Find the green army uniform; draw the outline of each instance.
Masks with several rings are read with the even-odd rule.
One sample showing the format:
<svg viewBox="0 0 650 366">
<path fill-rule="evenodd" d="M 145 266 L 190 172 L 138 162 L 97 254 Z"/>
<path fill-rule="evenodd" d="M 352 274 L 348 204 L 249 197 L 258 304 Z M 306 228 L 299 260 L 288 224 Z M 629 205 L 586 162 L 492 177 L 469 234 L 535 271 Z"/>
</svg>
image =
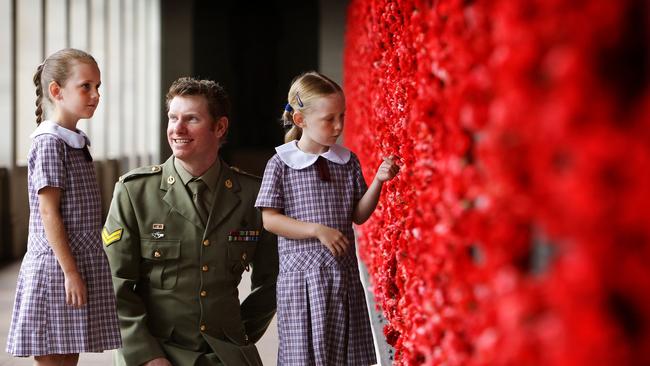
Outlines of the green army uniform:
<svg viewBox="0 0 650 366">
<path fill-rule="evenodd" d="M 231 365 L 262 365 L 254 344 L 263 334 L 275 313 L 278 260 L 276 237 L 263 230 L 261 213 L 253 206 L 261 183 L 260 179 L 227 167 L 222 160 L 214 188 L 214 202 L 205 225 L 174 166 L 174 157 L 170 157 L 163 165 L 136 169 L 124 175 L 116 185 L 107 221 L 102 234 L 105 248 L 110 263 L 117 300 L 123 346 L 116 355 L 116 365 L 136 366 L 158 357 L 165 357 L 176 366 Z M 244 270 L 252 269 L 252 292 L 240 306 L 237 288 Z"/>
</svg>

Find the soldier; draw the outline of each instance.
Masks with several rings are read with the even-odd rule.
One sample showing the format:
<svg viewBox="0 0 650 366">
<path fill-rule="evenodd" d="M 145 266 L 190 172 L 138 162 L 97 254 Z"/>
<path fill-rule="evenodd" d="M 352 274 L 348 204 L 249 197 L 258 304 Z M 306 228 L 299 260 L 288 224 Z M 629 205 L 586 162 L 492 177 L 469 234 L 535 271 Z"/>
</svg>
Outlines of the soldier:
<svg viewBox="0 0 650 366">
<path fill-rule="evenodd" d="M 228 167 L 219 157 L 219 148 L 227 132 L 229 101 L 223 88 L 215 82 L 182 77 L 173 83 L 167 95 L 168 121 L 167 135 L 173 154 L 165 163 L 136 169 L 122 176 L 116 185 L 110 211 L 102 234 L 105 250 L 109 258 L 117 300 L 123 347 L 116 355 L 116 364 L 156 366 L 223 365 L 262 365 L 261 360 L 254 343 L 260 339 L 274 315 L 276 307 L 276 281 L 278 270 L 277 245 L 275 236 L 263 230 L 260 212 L 253 207 L 262 180 Z M 240 306 L 237 288 L 243 272 L 252 269 L 252 292 Z"/>
</svg>

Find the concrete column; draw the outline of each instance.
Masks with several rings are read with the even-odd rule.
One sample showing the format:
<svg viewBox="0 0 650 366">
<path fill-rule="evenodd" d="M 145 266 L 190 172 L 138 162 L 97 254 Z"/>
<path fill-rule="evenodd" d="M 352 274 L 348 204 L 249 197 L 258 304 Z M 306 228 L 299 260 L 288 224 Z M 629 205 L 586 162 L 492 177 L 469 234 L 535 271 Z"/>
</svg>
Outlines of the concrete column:
<svg viewBox="0 0 650 366">
<path fill-rule="evenodd" d="M 194 44 L 193 40 L 194 0 L 165 0 L 160 3 L 161 21 L 161 77 L 160 94 L 161 106 L 160 111 L 161 115 L 160 124 L 160 156 L 158 160 L 164 161 L 172 154 L 167 142 L 166 135 L 167 117 L 166 106 L 164 102 L 167 91 L 172 82 L 182 76 L 193 76 L 193 66 Z"/>
</svg>

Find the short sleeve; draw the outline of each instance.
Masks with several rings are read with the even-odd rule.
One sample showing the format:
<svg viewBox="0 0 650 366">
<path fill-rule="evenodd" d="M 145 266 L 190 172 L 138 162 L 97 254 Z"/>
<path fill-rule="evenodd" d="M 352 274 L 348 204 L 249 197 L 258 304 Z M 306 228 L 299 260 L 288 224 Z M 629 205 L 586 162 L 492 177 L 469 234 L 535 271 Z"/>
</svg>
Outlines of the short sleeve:
<svg viewBox="0 0 650 366">
<path fill-rule="evenodd" d="M 353 194 L 355 205 L 359 201 L 368 189 L 361 169 L 360 163 L 356 155 L 352 153 L 350 161 L 352 162 L 354 190 Z"/>
<path fill-rule="evenodd" d="M 65 167 L 65 143 L 52 135 L 40 135 L 34 139 L 29 158 L 29 174 L 32 185 L 37 192 L 47 186 L 65 189 L 65 178 L 66 174 Z"/>
<path fill-rule="evenodd" d="M 254 207 L 260 207 L 284 209 L 283 177 L 284 164 L 276 153 L 268 162 L 265 169 L 260 190 Z"/>
</svg>

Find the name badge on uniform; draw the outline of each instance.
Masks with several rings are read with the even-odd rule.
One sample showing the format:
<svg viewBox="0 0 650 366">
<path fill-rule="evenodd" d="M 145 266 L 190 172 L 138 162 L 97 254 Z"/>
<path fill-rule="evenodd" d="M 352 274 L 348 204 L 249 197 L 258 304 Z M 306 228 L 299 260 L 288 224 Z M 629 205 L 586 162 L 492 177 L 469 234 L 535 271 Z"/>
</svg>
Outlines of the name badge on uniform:
<svg viewBox="0 0 650 366">
<path fill-rule="evenodd" d="M 154 223 L 152 226 L 152 231 L 151 236 L 155 239 L 160 239 L 164 237 L 166 235 L 162 232 L 164 229 L 164 224 L 162 224 Z"/>
<path fill-rule="evenodd" d="M 240 242 L 255 242 L 259 241 L 260 231 L 258 230 L 236 230 L 234 231 L 230 231 L 228 237 L 228 241 L 231 242 L 237 241 Z"/>
</svg>

